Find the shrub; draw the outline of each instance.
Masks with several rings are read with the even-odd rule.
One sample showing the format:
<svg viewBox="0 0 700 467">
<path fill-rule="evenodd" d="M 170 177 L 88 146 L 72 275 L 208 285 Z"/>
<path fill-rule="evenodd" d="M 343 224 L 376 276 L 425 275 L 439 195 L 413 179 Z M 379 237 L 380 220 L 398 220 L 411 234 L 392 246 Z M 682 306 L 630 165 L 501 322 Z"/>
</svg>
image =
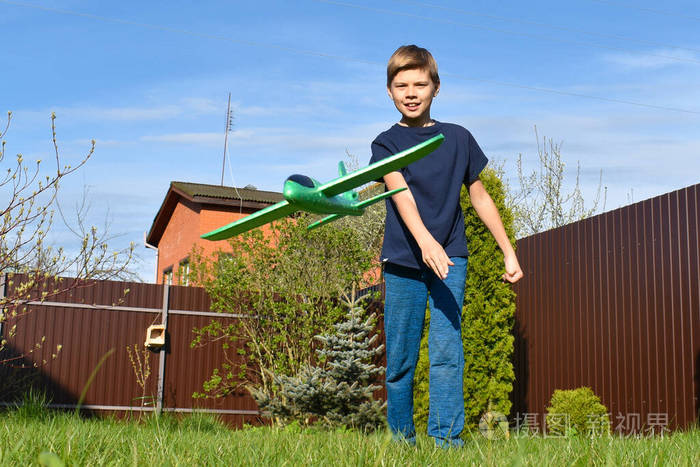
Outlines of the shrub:
<svg viewBox="0 0 700 467">
<path fill-rule="evenodd" d="M 549 434 L 555 435 L 574 436 L 580 434 L 590 436 L 610 433 L 610 421 L 607 409 L 601 402 L 590 387 L 581 387 L 573 390 L 555 390 L 547 408 L 546 422 Z"/>
<path fill-rule="evenodd" d="M 373 383 L 384 370 L 372 363 L 383 350 L 383 345 L 376 346 L 377 333 L 370 337 L 376 320 L 374 313 L 364 319 L 364 309 L 358 305 L 359 300 L 353 297 L 347 303 L 349 310 L 347 320 L 335 325 L 336 333 L 332 335 L 315 336 L 324 346 L 316 351 L 319 361 L 324 362 L 319 366 L 305 365 L 296 376 L 272 375 L 278 390 L 273 396 L 259 389 L 251 389 L 252 393 L 264 415 L 275 418 L 293 429 L 298 424 L 307 425 L 313 421 L 332 428 L 347 427 L 370 431 L 383 427 L 385 404 L 373 399 L 373 392 L 381 387 Z"/>
<path fill-rule="evenodd" d="M 464 213 L 466 234 L 469 245 L 468 273 L 462 317 L 462 334 L 465 362 L 464 373 L 465 429 L 476 429 L 483 414 L 490 410 L 509 415 L 512 404 L 509 397 L 514 379 L 512 363 L 513 343 L 512 332 L 515 308 L 515 295 L 510 286 L 500 281 L 504 270 L 503 256 L 492 235 L 473 209 L 467 191 L 463 189 L 461 202 Z M 425 334 L 421 342 L 421 350 L 414 383 L 414 410 L 417 429 L 424 429 L 427 425 L 429 399 L 428 388 L 429 370 L 427 336 L 429 317 L 427 312 Z M 512 214 L 505 204 L 505 190 L 496 170 L 487 168 L 481 174 L 480 179 L 499 210 L 504 226 L 512 244 L 515 244 Z"/>
</svg>

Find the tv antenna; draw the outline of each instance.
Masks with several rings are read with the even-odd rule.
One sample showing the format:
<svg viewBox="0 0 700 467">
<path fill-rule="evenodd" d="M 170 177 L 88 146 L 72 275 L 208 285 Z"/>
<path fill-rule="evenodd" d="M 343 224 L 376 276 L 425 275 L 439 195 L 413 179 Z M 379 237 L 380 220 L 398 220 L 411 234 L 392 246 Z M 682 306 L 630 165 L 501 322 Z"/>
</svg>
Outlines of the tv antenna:
<svg viewBox="0 0 700 467">
<path fill-rule="evenodd" d="M 224 177 L 226 161 L 227 149 L 228 145 L 227 142 L 228 138 L 228 134 L 231 130 L 233 123 L 233 113 L 231 109 L 230 103 L 231 99 L 231 94 L 229 91 L 228 96 L 228 102 L 226 115 L 225 138 L 223 156 L 222 166 L 221 181 L 221 186 L 225 185 L 224 184 Z"/>
</svg>

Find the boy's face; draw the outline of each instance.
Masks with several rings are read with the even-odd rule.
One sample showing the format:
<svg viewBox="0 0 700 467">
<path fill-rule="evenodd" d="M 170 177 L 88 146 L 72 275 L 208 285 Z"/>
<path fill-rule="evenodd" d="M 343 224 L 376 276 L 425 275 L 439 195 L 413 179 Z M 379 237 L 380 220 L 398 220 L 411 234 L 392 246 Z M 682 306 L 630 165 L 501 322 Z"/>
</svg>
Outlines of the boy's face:
<svg viewBox="0 0 700 467">
<path fill-rule="evenodd" d="M 397 109 L 402 115 L 401 122 L 409 126 L 425 126 L 431 124 L 430 109 L 432 100 L 437 94 L 439 90 L 439 85 L 435 85 L 431 78 L 428 70 L 424 69 L 409 69 L 403 70 L 396 74 L 388 88 L 388 94 L 393 101 Z"/>
</svg>

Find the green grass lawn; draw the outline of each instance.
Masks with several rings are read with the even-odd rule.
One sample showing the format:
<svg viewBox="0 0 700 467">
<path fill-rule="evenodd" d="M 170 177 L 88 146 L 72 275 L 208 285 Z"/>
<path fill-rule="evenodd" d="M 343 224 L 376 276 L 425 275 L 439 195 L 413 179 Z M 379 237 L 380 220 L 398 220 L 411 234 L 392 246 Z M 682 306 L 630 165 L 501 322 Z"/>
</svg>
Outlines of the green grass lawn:
<svg viewBox="0 0 700 467">
<path fill-rule="evenodd" d="M 383 432 L 367 435 L 348 430 L 332 431 L 317 429 L 302 429 L 297 426 L 280 429 L 265 427 L 230 430 L 209 415 L 196 414 L 178 419 L 171 416 L 146 416 L 142 422 L 79 418 L 72 414 L 49 411 L 24 411 L 20 409 L 0 412 L 0 465 L 37 465 L 40 459 L 58 461 L 56 465 L 107 465 L 339 465 L 343 466 L 466 465 L 700 465 L 700 429 L 673 433 L 666 436 L 640 439 L 615 437 L 574 438 L 513 437 L 508 440 L 489 441 L 478 433 L 466 436 L 467 442 L 465 448 L 449 450 L 436 449 L 428 437 L 419 437 L 417 447 L 396 444 Z"/>
</svg>

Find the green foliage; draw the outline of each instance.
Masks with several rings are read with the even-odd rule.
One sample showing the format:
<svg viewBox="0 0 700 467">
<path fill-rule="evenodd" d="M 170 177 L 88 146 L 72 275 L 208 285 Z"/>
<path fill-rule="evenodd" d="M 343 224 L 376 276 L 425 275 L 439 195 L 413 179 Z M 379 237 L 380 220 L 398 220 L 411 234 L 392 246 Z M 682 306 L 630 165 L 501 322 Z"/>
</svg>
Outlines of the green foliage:
<svg viewBox="0 0 700 467">
<path fill-rule="evenodd" d="M 100 465 L 216 465 L 256 466 L 264 465 L 395 466 L 412 465 L 449 466 L 626 465 L 658 465 L 685 466 L 700 465 L 700 432 L 697 428 L 677 431 L 660 436 L 620 436 L 560 439 L 540 436 L 513 437 L 509 440 L 488 440 L 477 433 L 462 449 L 436 450 L 434 441 L 422 433 L 418 434 L 416 447 L 408 448 L 404 445 L 392 443 L 390 434 L 382 430 L 368 434 L 353 430 L 327 430 L 316 427 L 296 427 L 292 430 L 273 427 L 258 427 L 230 430 L 198 431 L 181 426 L 178 430 L 127 421 L 76 417 L 71 414 L 54 412 L 48 420 L 26 420 L 15 417 L 12 409 L 2 413 L 0 436 L 0 466 L 36 466 L 38 454 L 49 450 L 70 466 Z"/>
<path fill-rule="evenodd" d="M 492 235 L 473 209 L 466 189 L 462 189 L 461 202 L 464 213 L 466 234 L 469 244 L 468 273 L 462 317 L 462 336 L 465 360 L 464 374 L 465 424 L 466 429 L 475 429 L 482 414 L 489 410 L 509 414 L 511 407 L 509 397 L 514 379 L 511 357 L 513 352 L 512 328 L 514 323 L 515 295 L 510 286 L 502 282 L 501 277 L 504 271 L 503 256 Z M 414 410 L 416 423 L 419 430 L 427 425 L 429 398 L 429 372 L 427 336 L 429 317 L 428 313 L 414 385 Z M 481 174 L 481 181 L 497 207 L 511 242 L 515 247 L 512 212 L 506 207 L 504 186 L 494 170 L 487 168 Z"/>
<path fill-rule="evenodd" d="M 308 232 L 305 227 L 311 222 L 304 213 L 299 218 L 282 220 L 272 224 L 270 234 L 265 236 L 260 228 L 230 239 L 233 254 L 222 253 L 213 261 L 193 252 L 191 277 L 194 283 L 204 286 L 212 297 L 212 311 L 241 314 L 241 318 L 227 325 L 215 319 L 205 326 L 195 330 L 193 346 L 211 344 L 220 346 L 225 358 L 222 364 L 203 385 L 203 392 L 194 395 L 200 397 L 221 397 L 242 389 L 246 384 L 255 383 L 267 394 L 272 394 L 276 387 L 269 374 L 293 375 L 312 362 L 314 336 L 330 331 L 344 314 L 343 307 L 333 300 L 355 287 L 360 287 L 364 273 L 372 267 L 374 258 L 351 229 L 332 224 Z"/>
<path fill-rule="evenodd" d="M 274 381 L 279 388 L 274 395 L 255 390 L 251 391 L 261 410 L 268 416 L 273 417 L 293 427 L 300 424 L 307 425 L 312 422 L 317 422 L 329 427 L 338 428 L 349 427 L 370 431 L 384 426 L 384 404 L 373 399 L 373 392 L 382 387 L 375 384 L 376 377 L 385 370 L 372 363 L 383 350 L 383 345 L 376 346 L 377 334 L 370 336 L 376 321 L 374 314 L 365 319 L 363 307 L 358 306 L 359 301 L 353 297 L 347 304 L 349 309 L 347 319 L 335 325 L 335 334 L 315 336 L 324 346 L 316 350 L 321 366 L 305 365 L 296 376 L 273 375 Z"/>
<path fill-rule="evenodd" d="M 605 434 L 610 434 L 610 421 L 607 408 L 601 402 L 590 387 L 581 387 L 573 390 L 555 390 L 550 401 L 546 417 L 547 427 L 550 434 L 557 435 L 574 436 L 579 434 L 590 436 Z"/>
<path fill-rule="evenodd" d="M 467 193 L 463 189 L 462 204 L 465 215 L 466 234 L 470 244 L 469 270 L 465 294 L 465 304 L 462 320 L 462 335 L 465 356 L 464 381 L 465 411 L 465 426 L 470 427 L 476 426 L 482 413 L 488 410 L 508 414 L 511 408 L 509 396 L 514 378 L 512 359 L 514 339 L 512 333 L 515 309 L 515 295 L 510 285 L 502 282 L 501 276 L 504 272 L 503 255 L 489 231 L 473 209 Z M 481 181 L 496 205 L 511 243 L 515 247 L 512 212 L 506 208 L 504 186 L 493 170 L 487 169 L 481 173 Z"/>
<path fill-rule="evenodd" d="M 154 411 L 141 418 L 143 425 L 155 431 L 171 431 L 173 432 L 178 431 L 180 423 L 178 415 L 172 412 L 168 412 L 164 411 L 161 413 Z"/>
<path fill-rule="evenodd" d="M 16 404 L 16 416 L 25 419 L 43 419 L 47 417 L 49 413 L 48 406 L 51 402 L 46 393 L 38 389 L 32 387 L 24 393 L 21 401 Z"/>
<path fill-rule="evenodd" d="M 185 431 L 191 431 L 199 433 L 208 432 L 218 432 L 226 430 L 227 428 L 221 418 L 215 414 L 196 411 L 184 417 L 180 421 L 180 428 Z"/>
</svg>

